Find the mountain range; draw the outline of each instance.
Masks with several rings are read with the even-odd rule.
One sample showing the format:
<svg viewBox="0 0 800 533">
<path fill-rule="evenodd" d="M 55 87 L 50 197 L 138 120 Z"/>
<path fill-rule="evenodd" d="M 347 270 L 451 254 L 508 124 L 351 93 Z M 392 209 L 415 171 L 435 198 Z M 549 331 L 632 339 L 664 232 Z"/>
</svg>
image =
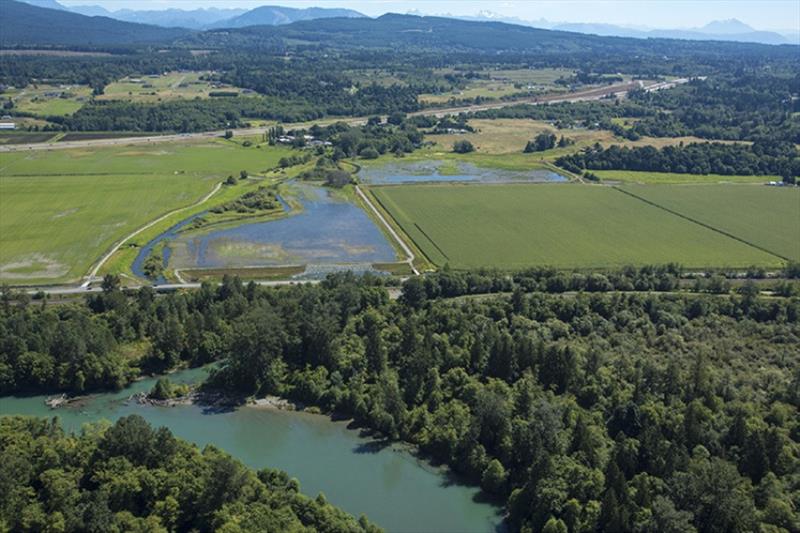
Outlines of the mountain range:
<svg viewBox="0 0 800 533">
<path fill-rule="evenodd" d="M 507 17 L 488 11 L 481 11 L 477 15 L 466 17 L 462 16 L 454 17 L 464 20 L 502 22 L 539 28 L 605 36 L 640 38 L 661 38 L 691 40 L 714 40 L 740 42 L 750 42 L 766 44 L 800 44 L 800 32 L 793 30 L 782 32 L 756 30 L 750 26 L 736 19 L 720 20 L 713 21 L 700 28 L 680 29 L 661 29 L 629 27 L 611 24 L 593 23 L 553 22 L 544 19 L 526 20 L 515 17 Z"/>
<path fill-rule="evenodd" d="M 0 45 L 44 45 L 59 44 L 67 46 L 182 43 L 191 46 L 279 46 L 284 42 L 299 41 L 324 43 L 336 47 L 401 47 L 406 49 L 440 47 L 486 51 L 516 50 L 525 52 L 538 51 L 552 53 L 625 47 L 646 52 L 668 46 L 674 51 L 695 45 L 674 39 L 669 45 L 659 39 L 610 39 L 611 28 L 563 25 L 544 30 L 514 19 L 513 24 L 482 14 L 492 22 L 467 21 L 456 18 L 389 14 L 373 19 L 351 10 L 311 8 L 299 9 L 265 6 L 209 23 L 212 18 L 229 16 L 232 10 L 211 9 L 187 11 L 175 10 L 127 13 L 136 21 L 123 21 L 103 15 L 86 16 L 68 10 L 54 0 L 28 0 L 24 3 L 13 0 L 0 0 Z M 706 26 L 704 30 L 718 36 L 738 37 L 745 26 L 738 21 L 720 21 Z M 178 25 L 168 14 L 178 17 L 194 17 L 195 26 L 206 25 L 203 31 Z M 171 27 L 143 24 L 147 13 L 161 13 L 161 22 Z M 726 44 L 715 38 L 705 46 L 717 47 Z M 669 38 L 669 34 L 659 33 L 647 37 Z M 83 6 L 86 13 L 102 13 Z"/>
<path fill-rule="evenodd" d="M 229 8 L 212 8 L 185 10 L 181 9 L 147 10 L 139 10 L 123 9 L 111 11 L 103 7 L 95 5 L 65 6 L 54 0 L 20 0 L 26 3 L 39 7 L 67 11 L 87 16 L 102 16 L 122 21 L 174 28 L 184 28 L 198 30 L 214 28 L 235 28 L 259 25 L 281 25 L 303 20 L 344 17 L 344 18 L 365 17 L 365 15 L 350 9 L 312 7 L 303 9 L 279 6 L 261 6 L 250 10 Z"/>
<path fill-rule="evenodd" d="M 262 6 L 250 10 L 230 8 L 143 10 L 122 9 L 111 11 L 96 5 L 65 6 L 54 0 L 20 0 L 38 7 L 62 10 L 89 16 L 101 16 L 123 21 L 166 27 L 198 30 L 268 25 L 273 26 L 288 24 L 299 21 L 327 18 L 360 18 L 366 16 L 350 9 L 312 7 L 303 9 L 279 6 Z M 545 19 L 526 20 L 515 17 L 508 17 L 489 11 L 482 11 L 474 16 L 442 15 L 448 18 L 475 21 L 491 21 L 539 28 L 605 36 L 640 38 L 661 38 L 691 40 L 714 40 L 771 44 L 800 44 L 800 32 L 795 30 L 783 33 L 757 30 L 736 19 L 713 21 L 700 28 L 680 29 L 661 29 L 643 28 L 597 23 L 551 22 Z M 415 10 L 408 14 L 423 15 Z"/>
</svg>

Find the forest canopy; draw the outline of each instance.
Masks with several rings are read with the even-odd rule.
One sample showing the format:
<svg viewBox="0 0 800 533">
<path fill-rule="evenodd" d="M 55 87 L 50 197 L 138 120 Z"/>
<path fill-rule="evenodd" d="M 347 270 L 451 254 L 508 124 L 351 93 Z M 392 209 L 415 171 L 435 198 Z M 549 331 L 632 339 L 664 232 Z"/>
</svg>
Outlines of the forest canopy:
<svg viewBox="0 0 800 533">
<path fill-rule="evenodd" d="M 253 471 L 212 445 L 200 450 L 196 446 L 177 438 L 166 428 L 153 428 L 139 415 L 130 415 L 113 424 L 103 423 L 88 426 L 78 434 L 65 433 L 56 417 L 50 420 L 19 417 L 0 417 L 0 459 L 3 465 L 0 477 L 0 528 L 10 531 L 159 532 L 176 531 L 222 531 L 231 533 L 249 531 L 323 531 L 376 533 L 381 530 L 362 517 L 358 520 L 327 503 L 323 495 L 313 499 L 301 494 L 298 481 L 281 471 L 268 469 Z"/>
<path fill-rule="evenodd" d="M 763 298 L 751 284 L 732 294 L 721 284 L 719 294 L 674 292 L 681 269 L 671 266 L 589 274 L 534 270 L 513 275 L 447 272 L 406 281 L 399 301 L 390 300 L 379 278 L 337 274 L 317 286 L 265 288 L 228 278 L 219 286 L 159 297 L 146 288 L 127 295 L 112 287 L 81 305 L 45 307 L 7 300 L 0 323 L 4 340 L 0 371 L 5 392 L 18 388 L 99 386 L 116 378 L 119 384 L 140 370 L 161 371 L 181 365 L 222 361 L 203 388 L 240 397 L 276 394 L 347 416 L 387 437 L 412 442 L 432 458 L 445 463 L 505 503 L 511 528 L 537 532 L 550 523 L 576 531 L 737 531 L 797 529 L 800 428 L 796 415 L 800 398 L 800 298 Z M 148 347 L 132 368 L 114 347 L 132 344 Z M 505 293 L 476 299 L 469 294 Z"/>
</svg>

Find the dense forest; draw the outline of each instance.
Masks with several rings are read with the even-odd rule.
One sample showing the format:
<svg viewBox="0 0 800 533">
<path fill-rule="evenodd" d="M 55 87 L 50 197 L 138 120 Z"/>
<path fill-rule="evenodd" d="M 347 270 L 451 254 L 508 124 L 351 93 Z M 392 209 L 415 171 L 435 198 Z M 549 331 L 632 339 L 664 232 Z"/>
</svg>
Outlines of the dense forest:
<svg viewBox="0 0 800 533">
<path fill-rule="evenodd" d="M 660 149 L 650 146 L 628 148 L 615 145 L 605 148 L 598 145 L 557 159 L 556 164 L 571 172 L 582 173 L 585 169 L 598 170 L 626 170 L 702 174 L 743 175 L 779 175 L 788 183 L 793 183 L 800 174 L 800 153 L 793 144 L 777 142 L 758 142 L 753 144 L 693 143 L 687 145 L 667 146 Z"/>
<path fill-rule="evenodd" d="M 637 91 L 630 94 L 631 100 L 658 113 L 636 123 L 634 128 L 639 134 L 657 137 L 668 137 L 692 135 L 708 139 L 739 140 L 800 143 L 800 101 L 797 97 L 800 80 L 797 70 L 778 73 L 757 69 L 731 71 L 704 79 L 696 79 L 687 84 L 670 90 L 650 92 Z"/>
<path fill-rule="evenodd" d="M 236 396 L 277 394 L 346 415 L 390 438 L 411 441 L 434 460 L 444 462 L 507 503 L 508 519 L 514 530 L 629 531 L 710 531 L 797 530 L 799 509 L 800 423 L 795 415 L 800 404 L 800 308 L 799 298 L 762 298 L 752 284 L 720 295 L 674 292 L 681 269 L 671 266 L 586 275 L 537 269 L 514 275 L 450 272 L 406 281 L 400 300 L 391 301 L 379 278 L 337 275 L 316 286 L 264 288 L 227 278 L 221 286 L 163 296 L 145 288 L 126 296 L 110 282 L 105 293 L 89 297 L 85 305 L 44 306 L 6 299 L 2 312 L 2 390 L 85 389 L 122 383 L 140 370 L 161 371 L 177 365 L 224 361 L 204 387 Z M 122 346 L 145 346 L 134 367 L 120 354 Z M 477 299 L 468 295 L 494 292 L 505 294 Z M 614 289 L 668 292 L 607 292 Z"/>
<path fill-rule="evenodd" d="M 176 437 L 166 428 L 153 428 L 141 417 L 133 415 L 118 420 L 114 425 L 94 424 L 75 434 L 64 433 L 56 418 L 50 420 L 19 417 L 0 417 L 0 494 L 0 529 L 5 531 L 138 532 L 203 531 L 243 532 L 248 531 L 347 532 L 379 532 L 364 518 L 357 520 L 326 502 L 323 494 L 314 499 L 301 494 L 298 482 L 282 471 L 265 469 L 255 472 L 211 445 L 202 450 Z"/>
</svg>

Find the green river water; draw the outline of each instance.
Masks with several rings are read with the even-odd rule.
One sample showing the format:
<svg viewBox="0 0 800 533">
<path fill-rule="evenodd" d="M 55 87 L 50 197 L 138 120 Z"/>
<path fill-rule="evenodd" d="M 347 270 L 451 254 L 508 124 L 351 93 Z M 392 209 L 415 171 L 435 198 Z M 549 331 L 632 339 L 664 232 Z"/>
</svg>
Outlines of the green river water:
<svg viewBox="0 0 800 533">
<path fill-rule="evenodd" d="M 366 514 L 370 520 L 391 532 L 488 532 L 500 530 L 499 508 L 480 501 L 478 489 L 455 483 L 442 471 L 420 461 L 399 446 L 383 446 L 347 428 L 345 422 L 334 422 L 325 416 L 255 407 L 245 407 L 225 412 L 210 412 L 199 406 L 157 407 L 139 405 L 126 401 L 132 393 L 150 390 L 156 380 L 148 379 L 135 383 L 121 392 L 94 395 L 78 405 L 51 410 L 44 404 L 45 396 L 15 397 L 0 398 L 0 415 L 58 416 L 66 430 L 79 430 L 82 424 L 103 419 L 112 421 L 129 414 L 138 413 L 155 426 L 167 426 L 175 435 L 200 445 L 214 444 L 253 468 L 268 467 L 283 469 L 300 481 L 302 491 L 313 497 L 322 491 L 330 502 L 355 515 Z M 171 381 L 179 383 L 199 382 L 207 372 L 201 368 L 178 372 L 170 376 Z"/>
</svg>

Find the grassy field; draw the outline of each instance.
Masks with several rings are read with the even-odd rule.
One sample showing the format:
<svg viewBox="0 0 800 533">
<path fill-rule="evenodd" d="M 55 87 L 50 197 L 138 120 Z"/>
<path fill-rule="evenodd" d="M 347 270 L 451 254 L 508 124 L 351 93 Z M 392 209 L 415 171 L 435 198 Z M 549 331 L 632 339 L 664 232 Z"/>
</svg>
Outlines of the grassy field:
<svg viewBox="0 0 800 533">
<path fill-rule="evenodd" d="M 214 88 L 211 82 L 199 79 L 208 73 L 202 72 L 171 72 L 160 75 L 147 75 L 127 77 L 106 86 L 104 94 L 98 97 L 99 100 L 114 100 L 123 99 L 138 102 L 152 102 L 182 99 L 204 98 L 209 97 L 209 93 L 216 90 L 225 91 L 237 90 L 230 87 L 224 87 Z"/>
<path fill-rule="evenodd" d="M 55 115 L 62 116 L 69 115 L 80 109 L 91 96 L 91 90 L 88 86 L 78 85 L 65 86 L 39 84 L 41 85 L 32 85 L 22 89 L 11 91 L 7 94 L 13 101 L 17 110 L 43 117 Z"/>
<path fill-rule="evenodd" d="M 639 197 L 725 232 L 790 260 L 800 261 L 800 189 L 796 188 L 738 185 L 703 186 L 695 185 L 660 187 L 632 186 L 623 188 Z"/>
<path fill-rule="evenodd" d="M 87 272 L 91 264 L 120 237 L 170 209 L 192 203 L 211 190 L 216 182 L 187 175 L 171 176 L 161 175 L 68 176 L 0 176 L 0 280 L 11 283 L 48 283 L 78 279 Z"/>
<path fill-rule="evenodd" d="M 696 174 L 638 171 L 614 170 L 596 170 L 592 172 L 604 180 L 618 181 L 625 183 L 654 184 L 678 184 L 701 183 L 711 184 L 728 183 L 762 184 L 771 181 L 781 181 L 779 176 L 737 176 L 713 174 L 700 175 Z"/>
<path fill-rule="evenodd" d="M 236 143 L 218 140 L 184 144 L 167 144 L 4 154 L 0 160 L 0 281 L 15 284 L 40 283 L 57 283 L 77 280 L 119 239 L 165 213 L 194 203 L 230 174 L 238 176 L 240 170 L 248 170 L 252 176 L 276 166 L 278 160 L 289 152 L 284 148 L 245 148 Z M 229 201 L 257 184 L 257 180 L 251 179 L 235 187 L 225 187 L 214 199 Z M 136 250 L 124 248 L 111 262 L 108 271 L 124 272 Z"/>
<path fill-rule="evenodd" d="M 542 69 L 524 69 L 506 70 L 484 69 L 478 73 L 487 77 L 470 80 L 464 89 L 437 94 L 420 94 L 420 102 L 431 104 L 444 104 L 453 98 L 460 99 L 481 97 L 488 98 L 499 98 L 519 93 L 536 92 L 554 92 L 567 90 L 563 87 L 553 84 L 557 78 L 571 76 L 573 71 L 566 69 L 557 69 L 546 68 Z M 452 69 L 436 69 L 435 73 L 440 75 L 451 74 L 456 72 Z"/>
<path fill-rule="evenodd" d="M 714 266 L 744 267 L 751 265 L 778 266 L 782 261 L 777 257 L 646 203 L 609 187 L 568 185 L 503 185 L 499 186 L 441 185 L 411 186 L 373 187 L 372 193 L 412 240 L 437 265 L 448 263 L 455 268 L 495 267 L 510 269 L 536 265 L 546 265 L 565 268 L 614 267 L 623 265 L 679 262 L 690 268 Z"/>
<path fill-rule="evenodd" d="M 552 161 L 563 155 L 573 153 L 583 148 L 593 146 L 596 142 L 606 147 L 614 144 L 631 147 L 638 146 L 651 146 L 658 147 L 706 141 L 696 137 L 657 138 L 644 137 L 637 141 L 632 141 L 615 137 L 610 131 L 581 128 L 560 130 L 545 121 L 522 119 L 475 119 L 469 121 L 470 126 L 476 129 L 475 133 L 456 135 L 427 135 L 426 140 L 433 142 L 435 151 L 451 151 L 454 142 L 462 139 L 470 141 L 476 148 L 477 153 L 486 154 L 522 154 L 527 142 L 540 133 L 550 133 L 573 140 L 576 143 L 565 148 L 557 148 L 543 152 L 523 155 L 529 159 L 541 159 Z"/>
<path fill-rule="evenodd" d="M 0 171 L 5 175 L 121 174 L 154 173 L 179 174 L 183 173 L 204 176 L 227 174 L 238 175 L 240 170 L 256 173 L 276 166 L 279 159 L 290 153 L 289 149 L 278 147 L 243 147 L 234 141 L 215 140 L 180 143 L 161 143 L 150 145 L 136 145 L 52 151 L 20 152 L 3 154 L 0 164 Z"/>
</svg>

